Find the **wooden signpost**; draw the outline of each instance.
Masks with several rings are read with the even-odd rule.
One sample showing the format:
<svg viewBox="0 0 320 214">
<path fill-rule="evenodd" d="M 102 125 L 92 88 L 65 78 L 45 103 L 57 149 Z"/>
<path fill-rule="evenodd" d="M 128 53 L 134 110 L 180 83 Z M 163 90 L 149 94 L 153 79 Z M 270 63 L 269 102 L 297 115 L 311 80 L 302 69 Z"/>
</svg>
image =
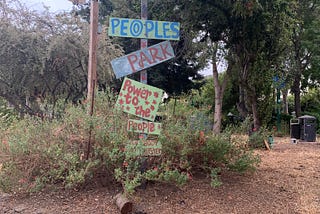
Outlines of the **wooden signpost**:
<svg viewBox="0 0 320 214">
<path fill-rule="evenodd" d="M 175 56 L 173 49 L 170 42 L 166 41 L 140 50 L 129 54 L 125 56 L 112 60 L 111 63 L 112 67 L 117 79 L 121 77 L 129 75 L 153 66 L 168 60 L 174 58 Z"/>
<path fill-rule="evenodd" d="M 127 124 L 127 130 L 140 133 L 139 140 L 132 141 L 128 146 L 139 145 L 144 148 L 144 156 L 155 156 L 161 154 L 161 143 L 156 140 L 148 140 L 146 135 L 160 135 L 161 129 L 161 124 L 154 122 L 158 108 L 163 94 L 163 90 L 147 85 L 147 74 L 146 69 L 171 59 L 175 57 L 173 49 L 169 41 L 165 41 L 149 47 L 147 47 L 147 39 L 176 40 L 180 40 L 180 22 L 174 22 L 147 20 L 147 0 L 141 0 L 141 19 L 134 19 L 110 17 L 109 24 L 108 35 L 111 36 L 135 38 L 141 39 L 141 50 L 139 50 L 119 58 L 112 60 L 111 64 L 117 79 L 123 77 L 125 77 L 117 100 L 116 105 L 121 108 L 124 112 L 135 115 L 143 120 L 136 120 L 130 119 Z M 135 81 L 124 76 L 135 73 L 140 71 L 140 82 Z"/>
<path fill-rule="evenodd" d="M 145 69 L 149 68 L 160 63 L 168 60 L 174 57 L 174 52 L 170 42 L 166 41 L 147 48 L 147 39 L 176 40 L 180 40 L 180 23 L 176 22 L 158 21 L 147 20 L 147 13 L 148 15 L 147 4 L 148 0 L 141 0 L 141 19 L 116 18 L 112 17 L 109 20 L 109 24 L 108 35 L 122 37 L 141 38 L 140 42 L 141 50 L 132 53 L 122 57 L 112 60 L 112 67 L 117 78 L 123 77 L 136 72 L 140 71 L 140 82 L 135 81 L 125 77 L 116 103 L 123 111 L 149 121 L 154 121 L 163 93 L 163 90 L 147 85 L 147 73 Z M 160 135 L 161 129 L 161 124 L 142 120 L 128 120 L 127 130 L 140 133 L 139 140 L 132 141 L 126 146 L 129 147 L 133 146 L 137 153 L 142 148 L 141 156 L 156 156 L 161 155 L 162 147 L 161 143 L 156 140 L 148 140 L 147 134 Z M 122 213 L 129 213 L 132 209 L 132 203 L 127 210 L 124 203 L 117 203 Z M 126 202 L 126 198 L 121 196 L 119 202 Z M 147 158 L 141 158 L 142 163 L 146 162 Z"/>
<path fill-rule="evenodd" d="M 123 37 L 140 38 L 150 39 L 171 40 L 180 40 L 180 24 L 181 23 L 177 22 L 158 21 L 139 19 L 135 19 L 119 18 L 111 17 L 109 20 L 109 26 L 108 35 L 111 36 Z"/>
</svg>

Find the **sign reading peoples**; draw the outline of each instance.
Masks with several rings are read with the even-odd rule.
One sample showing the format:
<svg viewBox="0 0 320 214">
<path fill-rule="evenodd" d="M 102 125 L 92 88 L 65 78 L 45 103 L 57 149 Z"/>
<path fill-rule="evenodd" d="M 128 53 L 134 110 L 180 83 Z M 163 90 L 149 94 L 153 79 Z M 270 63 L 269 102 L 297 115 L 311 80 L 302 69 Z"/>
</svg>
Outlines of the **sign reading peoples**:
<svg viewBox="0 0 320 214">
<path fill-rule="evenodd" d="M 149 20 L 131 19 L 123 18 L 109 17 L 109 24 L 108 35 L 111 36 L 125 37 L 138 38 L 152 39 L 169 40 L 180 40 L 180 22 L 157 21 Z"/>
</svg>

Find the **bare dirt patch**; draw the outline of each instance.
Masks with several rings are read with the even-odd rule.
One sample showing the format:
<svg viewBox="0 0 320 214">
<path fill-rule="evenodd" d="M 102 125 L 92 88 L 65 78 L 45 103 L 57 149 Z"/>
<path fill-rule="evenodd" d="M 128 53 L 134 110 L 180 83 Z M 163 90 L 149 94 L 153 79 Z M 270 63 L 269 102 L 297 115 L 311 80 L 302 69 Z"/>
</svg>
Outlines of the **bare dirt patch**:
<svg viewBox="0 0 320 214">
<path fill-rule="evenodd" d="M 148 184 L 146 189 L 139 189 L 133 199 L 134 205 L 134 213 L 139 214 L 148 213 L 165 214 L 182 213 L 198 214 L 217 213 L 290 213 L 312 214 L 320 213 L 320 143 L 305 143 L 291 144 L 289 138 L 276 138 L 274 147 L 271 151 L 261 150 L 255 151 L 261 155 L 262 162 L 254 174 L 241 176 L 233 173 L 222 173 L 222 179 L 223 185 L 217 188 L 211 188 L 209 179 L 200 175 L 194 175 L 192 181 L 183 188 L 179 188 L 164 184 Z M 116 185 L 106 185 L 102 187 L 91 187 L 78 191 L 69 191 L 63 190 L 48 192 L 43 192 L 30 195 L 1 194 L 0 199 L 0 213 L 69 213 L 119 213 L 118 209 L 114 203 L 113 198 L 121 189 Z"/>
</svg>

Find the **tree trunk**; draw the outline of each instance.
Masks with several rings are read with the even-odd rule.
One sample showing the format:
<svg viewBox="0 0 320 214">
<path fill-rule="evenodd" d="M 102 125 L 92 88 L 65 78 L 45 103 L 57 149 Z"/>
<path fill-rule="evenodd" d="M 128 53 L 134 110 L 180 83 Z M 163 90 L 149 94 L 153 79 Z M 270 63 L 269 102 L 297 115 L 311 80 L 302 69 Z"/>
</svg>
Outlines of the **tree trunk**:
<svg viewBox="0 0 320 214">
<path fill-rule="evenodd" d="M 253 91 L 251 95 L 250 94 L 251 100 L 250 98 L 252 111 L 254 127 L 255 130 L 259 130 L 261 126 L 261 122 L 259 117 L 258 110 L 257 97 L 255 91 L 255 89 L 253 89 Z"/>
<path fill-rule="evenodd" d="M 282 89 L 282 92 L 281 90 L 283 97 L 283 113 L 285 114 L 289 114 L 288 105 L 288 100 L 287 102 L 288 94 L 288 89 Z"/>
<path fill-rule="evenodd" d="M 301 74 L 302 76 L 300 69 L 299 70 L 295 75 L 293 84 L 292 89 L 292 91 L 294 95 L 294 99 L 295 109 L 296 117 L 300 117 L 301 115 L 301 95 L 300 90 Z"/>
<path fill-rule="evenodd" d="M 221 132 L 222 111 L 222 101 L 223 95 L 222 88 L 219 82 L 219 77 L 216 63 L 217 62 L 213 61 L 213 79 L 215 96 L 214 109 L 214 116 L 213 133 L 216 134 L 217 134 Z"/>
<path fill-rule="evenodd" d="M 247 107 L 246 104 L 245 99 L 246 101 L 245 91 L 241 84 L 239 86 L 239 102 L 235 105 L 237 105 L 237 109 L 242 118 L 246 118 L 248 116 L 249 112 Z"/>
<path fill-rule="evenodd" d="M 294 94 L 294 98 L 295 110 L 296 117 L 300 117 L 301 115 L 301 93 L 300 91 L 303 66 L 302 63 L 302 57 L 301 38 L 299 35 L 301 35 L 301 30 L 300 28 L 297 34 L 294 38 L 294 44 L 295 54 L 294 58 L 296 66 L 294 72 L 294 79 L 293 84 L 291 88 L 292 93 Z"/>
<path fill-rule="evenodd" d="M 246 118 L 249 114 L 250 103 L 248 103 L 248 94 L 247 89 L 248 83 L 247 85 L 249 67 L 250 65 L 250 58 L 247 53 L 247 52 L 243 50 L 243 48 L 239 43 L 236 48 L 237 62 L 240 68 L 239 73 L 239 103 L 237 103 L 237 109 L 242 117 Z"/>
<path fill-rule="evenodd" d="M 217 66 L 216 58 L 214 56 L 212 60 L 213 66 L 213 79 L 215 94 L 214 111 L 214 115 L 213 134 L 217 134 L 221 132 L 222 117 L 222 111 L 223 97 L 226 86 L 227 86 L 228 76 L 232 68 L 232 62 L 228 62 L 228 67 L 226 71 L 226 75 L 224 75 L 224 78 L 221 85 L 219 81 L 219 76 Z"/>
</svg>

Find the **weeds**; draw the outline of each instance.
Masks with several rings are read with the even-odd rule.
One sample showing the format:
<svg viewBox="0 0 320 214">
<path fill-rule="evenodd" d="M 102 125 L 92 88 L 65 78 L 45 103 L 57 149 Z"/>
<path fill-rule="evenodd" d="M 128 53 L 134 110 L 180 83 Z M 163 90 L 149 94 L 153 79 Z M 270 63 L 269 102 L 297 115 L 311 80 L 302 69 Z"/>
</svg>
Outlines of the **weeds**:
<svg viewBox="0 0 320 214">
<path fill-rule="evenodd" d="M 131 195 L 140 184 L 147 180 L 170 183 L 180 186 L 192 179 L 193 172 L 200 170 L 208 174 L 211 178 L 212 187 L 222 185 L 218 175 L 224 170 L 232 170 L 242 173 L 249 170 L 254 170 L 259 161 L 257 157 L 246 147 L 240 147 L 232 143 L 230 139 L 230 132 L 225 132 L 220 135 L 211 135 L 204 137 L 198 125 L 194 127 L 194 120 L 195 110 L 177 108 L 173 116 L 171 108 L 162 113 L 167 117 L 162 122 L 162 132 L 158 139 L 162 146 L 162 152 L 160 156 L 150 157 L 144 155 L 144 146 L 131 142 L 136 133 L 128 132 L 126 128 L 129 117 L 125 114 L 114 108 L 114 98 L 108 93 L 99 93 L 96 99 L 94 116 L 88 116 L 86 104 L 79 106 L 66 106 L 63 114 L 58 119 L 48 120 L 30 117 L 15 121 L 2 132 L 1 137 L 2 144 L 1 152 L 10 158 L 3 163 L 0 173 L 0 187 L 5 191 L 37 191 L 49 186 L 61 185 L 67 188 L 81 187 L 95 177 L 100 171 L 107 173 L 106 177 L 110 177 L 122 184 L 125 193 Z M 91 147 L 88 147 L 88 140 L 91 133 L 92 138 Z"/>
</svg>

